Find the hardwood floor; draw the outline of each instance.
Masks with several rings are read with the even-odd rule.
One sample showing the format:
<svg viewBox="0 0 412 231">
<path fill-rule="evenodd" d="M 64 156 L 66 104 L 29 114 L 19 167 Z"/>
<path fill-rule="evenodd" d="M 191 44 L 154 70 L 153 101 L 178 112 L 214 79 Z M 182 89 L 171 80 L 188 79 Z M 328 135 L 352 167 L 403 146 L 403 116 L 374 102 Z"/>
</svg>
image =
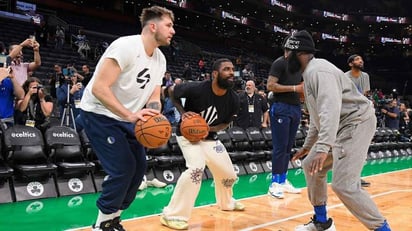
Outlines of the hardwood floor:
<svg viewBox="0 0 412 231">
<path fill-rule="evenodd" d="M 218 210 L 215 205 L 200 207 L 194 209 L 189 224 L 189 230 L 215 231 L 229 231 L 240 230 L 247 231 L 251 230 L 262 231 L 287 231 L 294 230 L 295 226 L 308 222 L 313 213 L 313 209 L 307 198 L 307 192 L 305 188 L 300 195 L 286 194 L 285 200 L 274 199 L 266 195 L 252 198 L 243 199 L 242 201 L 246 206 L 246 210 L 242 212 L 227 212 Z M 412 230 L 412 169 L 410 169 L 368 177 L 366 179 L 371 182 L 371 186 L 364 189 L 369 192 L 378 206 L 381 212 L 388 220 L 392 230 L 401 231 L 407 231 Z M 352 231 L 367 230 L 344 206 L 329 187 L 328 213 L 334 219 L 337 230 Z M 164 231 L 171 230 L 166 227 L 161 225 L 159 221 L 159 215 L 144 217 L 127 220 L 122 223 L 126 230 L 131 231 L 140 231 L 145 230 L 149 231 L 158 230 Z M 85 231 L 91 229 L 81 229 Z"/>
</svg>

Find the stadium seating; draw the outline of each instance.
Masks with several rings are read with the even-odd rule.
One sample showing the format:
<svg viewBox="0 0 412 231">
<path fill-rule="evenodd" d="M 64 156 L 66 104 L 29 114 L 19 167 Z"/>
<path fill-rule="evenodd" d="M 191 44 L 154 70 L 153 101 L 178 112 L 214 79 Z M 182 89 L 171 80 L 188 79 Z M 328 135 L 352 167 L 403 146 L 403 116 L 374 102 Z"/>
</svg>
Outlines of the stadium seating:
<svg viewBox="0 0 412 231">
<path fill-rule="evenodd" d="M 6 155 L 6 159 L 10 165 L 14 170 L 14 191 L 16 195 L 16 200 L 19 201 L 33 199 L 52 197 L 57 197 L 58 195 L 55 184 L 57 167 L 55 164 L 51 163 L 44 149 L 45 144 L 44 142 L 42 133 L 37 128 L 19 125 L 9 128 L 5 132 L 4 139 Z"/>
<path fill-rule="evenodd" d="M 95 167 L 94 163 L 87 160 L 84 155 L 82 148 L 82 144 L 79 136 L 75 130 L 69 127 L 63 126 L 53 126 L 45 131 L 46 148 L 49 154 L 51 161 L 58 166 L 58 171 L 57 184 L 60 196 L 96 192 L 93 180 L 93 172 Z"/>
</svg>

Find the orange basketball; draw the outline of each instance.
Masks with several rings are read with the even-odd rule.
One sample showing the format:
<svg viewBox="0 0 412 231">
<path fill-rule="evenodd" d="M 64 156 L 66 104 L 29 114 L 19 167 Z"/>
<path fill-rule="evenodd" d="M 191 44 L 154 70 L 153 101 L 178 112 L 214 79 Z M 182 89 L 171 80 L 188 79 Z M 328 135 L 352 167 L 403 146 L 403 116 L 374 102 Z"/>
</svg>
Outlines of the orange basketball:
<svg viewBox="0 0 412 231">
<path fill-rule="evenodd" d="M 209 129 L 209 127 L 207 123 L 204 119 L 204 118 L 199 115 L 195 115 L 190 118 L 187 118 L 181 122 L 180 129 L 181 134 L 188 140 L 192 142 L 197 142 L 204 138 L 208 135 Z"/>
<path fill-rule="evenodd" d="M 143 117 L 148 118 L 147 121 L 138 120 L 135 126 L 135 134 L 137 141 L 145 147 L 150 148 L 156 148 L 161 146 L 167 143 L 171 135 L 172 131 L 171 124 L 165 116 L 161 114 L 158 114 L 154 116 L 145 116 Z"/>
</svg>

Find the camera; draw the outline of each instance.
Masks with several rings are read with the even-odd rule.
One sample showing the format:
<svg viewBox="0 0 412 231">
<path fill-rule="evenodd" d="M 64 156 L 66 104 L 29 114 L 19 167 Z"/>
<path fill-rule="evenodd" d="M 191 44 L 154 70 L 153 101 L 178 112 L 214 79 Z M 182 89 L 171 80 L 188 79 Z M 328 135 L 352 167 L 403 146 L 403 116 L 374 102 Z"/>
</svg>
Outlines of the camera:
<svg viewBox="0 0 412 231">
<path fill-rule="evenodd" d="M 43 85 L 40 85 L 40 83 L 37 87 L 38 91 L 40 89 L 43 89 Z"/>
</svg>

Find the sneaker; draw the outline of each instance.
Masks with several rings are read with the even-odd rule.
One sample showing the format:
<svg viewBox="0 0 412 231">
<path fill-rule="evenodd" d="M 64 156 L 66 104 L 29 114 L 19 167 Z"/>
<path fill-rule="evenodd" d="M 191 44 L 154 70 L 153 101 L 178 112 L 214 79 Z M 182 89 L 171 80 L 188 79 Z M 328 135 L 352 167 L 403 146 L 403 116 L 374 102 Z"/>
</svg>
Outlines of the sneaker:
<svg viewBox="0 0 412 231">
<path fill-rule="evenodd" d="M 270 185 L 268 192 L 268 194 L 272 196 L 273 197 L 280 199 L 283 199 L 284 197 L 283 188 L 281 184 L 274 182 Z"/>
<path fill-rule="evenodd" d="M 142 181 L 138 189 L 139 190 L 141 191 L 147 188 L 148 185 L 147 185 L 146 181 Z"/>
<path fill-rule="evenodd" d="M 166 186 L 167 186 L 167 184 L 158 180 L 159 179 L 154 178 L 153 180 L 147 181 L 147 186 L 151 187 L 162 188 Z"/>
<path fill-rule="evenodd" d="M 114 229 L 112 230 L 117 231 L 126 231 L 120 223 L 121 221 L 119 216 L 117 217 L 115 217 L 112 221 L 112 226 Z"/>
<path fill-rule="evenodd" d="M 286 179 L 285 183 L 281 184 L 284 192 L 293 194 L 297 194 L 301 193 L 301 189 L 297 188 L 296 188 L 287 180 Z"/>
<path fill-rule="evenodd" d="M 310 222 L 306 224 L 297 226 L 295 229 L 295 231 L 336 231 L 336 228 L 332 219 L 330 217 L 326 223 L 323 223 L 316 221 L 316 216 L 313 217 L 312 217 Z"/>
<path fill-rule="evenodd" d="M 241 202 L 236 201 L 234 207 L 233 211 L 244 211 L 245 209 L 244 203 L 243 205 Z"/>
<path fill-rule="evenodd" d="M 92 227 L 92 231 L 117 231 L 113 228 L 112 224 L 112 220 L 106 220 L 108 221 L 101 222 L 99 226 L 96 226 L 95 223 Z"/>
<path fill-rule="evenodd" d="M 361 186 L 364 187 L 369 187 L 371 183 L 366 181 L 362 179 L 361 180 Z"/>
<path fill-rule="evenodd" d="M 164 216 L 162 215 L 160 219 L 161 224 L 168 227 L 172 229 L 179 230 L 184 230 L 188 229 L 188 222 L 183 220 L 175 219 L 168 219 Z"/>
</svg>

